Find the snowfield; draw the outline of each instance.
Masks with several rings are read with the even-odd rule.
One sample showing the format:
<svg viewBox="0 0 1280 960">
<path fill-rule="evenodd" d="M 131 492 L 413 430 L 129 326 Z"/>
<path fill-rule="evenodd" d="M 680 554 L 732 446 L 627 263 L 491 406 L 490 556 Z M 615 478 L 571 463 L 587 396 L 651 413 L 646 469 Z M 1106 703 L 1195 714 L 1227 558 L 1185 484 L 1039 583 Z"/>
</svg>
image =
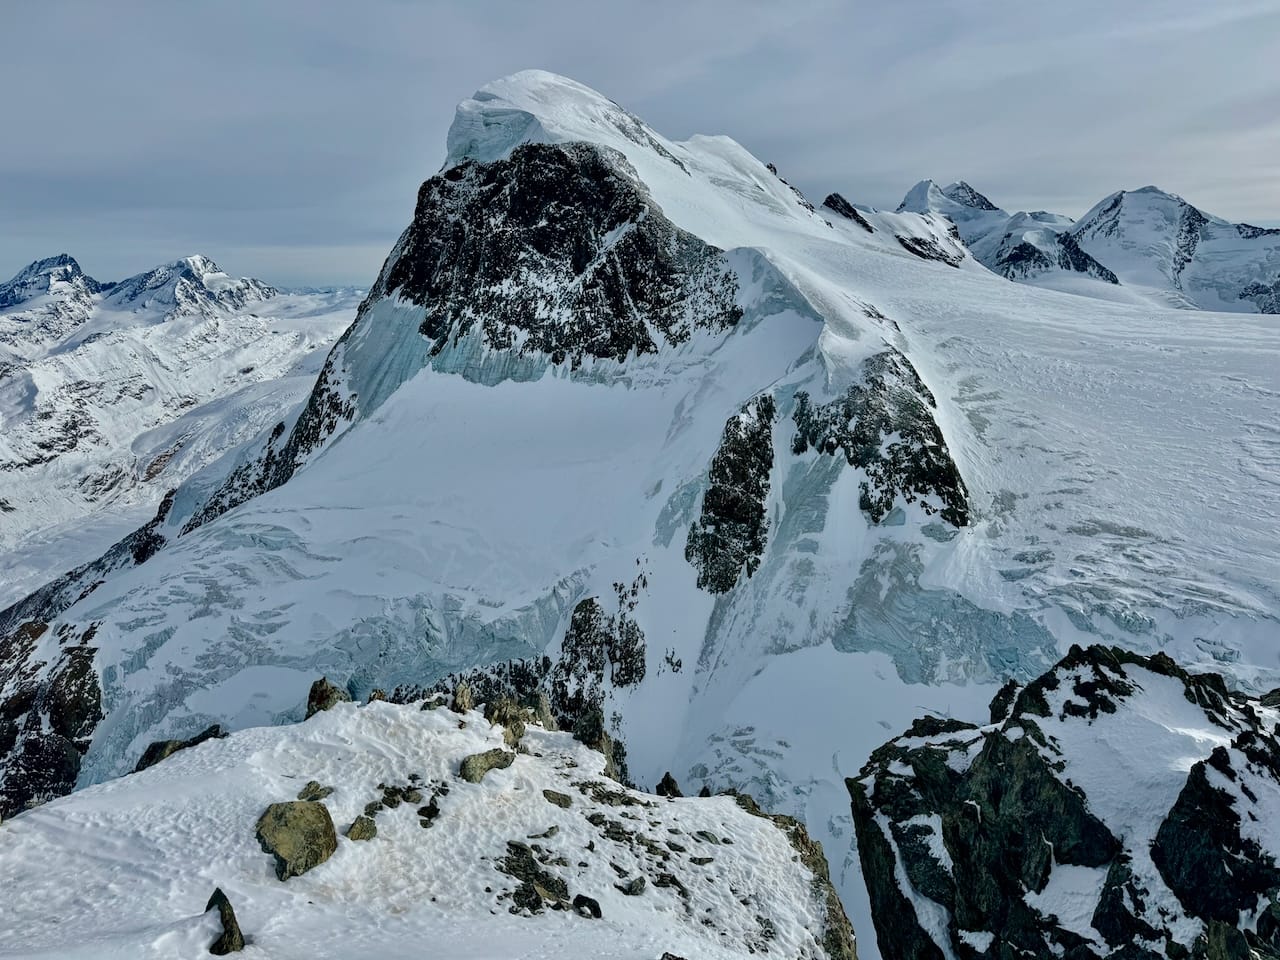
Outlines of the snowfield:
<svg viewBox="0 0 1280 960">
<path fill-rule="evenodd" d="M 825 903 L 783 828 L 741 809 L 732 797 L 669 799 L 624 789 L 602 776 L 603 757 L 564 734 L 529 726 L 513 766 L 490 771 L 475 785 L 458 778 L 463 757 L 504 746 L 501 726 L 491 726 L 482 716 L 377 702 L 361 707 L 344 703 L 299 725 L 248 730 L 184 750 L 149 769 L 75 794 L 0 825 L 0 870 L 6 893 L 5 923 L 0 931 L 1 957 L 200 958 L 221 930 L 217 912 L 201 913 L 215 887 L 227 894 L 246 939 L 245 960 L 364 956 L 387 958 L 528 958 L 598 957 L 610 960 L 653 960 L 664 953 L 727 960 L 756 952 L 798 958 L 824 958 Z M 326 862 L 282 883 L 255 837 L 255 823 L 269 804 L 291 800 L 312 779 L 334 791 L 322 800 L 339 832 L 338 849 Z M 513 842 L 529 846 L 551 876 L 565 880 L 570 897 L 585 895 L 598 902 L 601 919 L 567 909 L 512 912 L 517 879 L 498 869 Z M 430 827 L 420 826 L 421 799 L 376 812 L 377 836 L 360 842 L 342 835 L 367 804 L 383 796 L 382 783 L 416 789 L 440 808 Z M 628 895 L 617 887 L 637 877 L 649 878 L 641 893 Z M 567 808 L 550 801 L 544 789 L 567 797 Z"/>
<path fill-rule="evenodd" d="M 145 563 L 85 574 L 47 614 L 3 694 L 47 681 L 69 642 L 91 642 L 103 717 L 86 738 L 79 787 L 126 773 L 150 740 L 193 734 L 214 721 L 238 728 L 298 719 L 308 685 L 323 672 L 358 696 L 512 658 L 557 657 L 576 605 L 592 597 L 643 633 L 644 680 L 606 685 L 607 707 L 638 783 L 653 783 L 668 768 L 686 787 L 743 788 L 769 809 L 800 815 L 825 848 L 856 929 L 871 930 L 844 785 L 877 746 L 925 712 L 980 722 L 1002 680 L 1038 676 L 1073 643 L 1103 640 L 1220 671 L 1254 691 L 1280 684 L 1280 326 L 1276 317 L 1187 311 L 1093 299 L 1011 283 L 982 267 L 934 216 L 866 212 L 866 225 L 810 203 L 728 137 L 668 141 L 603 96 L 567 79 L 533 70 L 493 83 L 459 106 L 437 188 L 445 194 L 536 144 L 593 143 L 613 178 L 633 183 L 647 205 L 630 230 L 662 217 L 706 246 L 719 277 L 732 279 L 738 322 L 669 342 L 650 329 L 653 351 L 559 363 L 518 339 L 497 348 L 479 325 L 458 336 L 424 334 L 439 317 L 395 287 L 372 297 L 313 391 L 314 421 L 283 408 L 253 440 L 185 481 L 154 532 L 166 542 Z M 725 425 L 761 396 L 777 406 L 767 437 L 750 449 L 764 546 L 729 590 L 703 590 L 688 548 L 690 526 L 705 519 L 717 454 L 729 451 Z M 195 763 L 282 734 L 257 732 L 22 816 L 12 829 L 84 808 Z M 822 411 L 832 435 L 851 428 L 843 402 L 889 413 L 873 444 L 800 443 L 799 410 Z M 963 484 L 922 483 L 908 496 L 883 464 L 907 443 L 911 462 L 953 461 Z M 208 872 L 164 901 L 175 921 L 192 917 L 219 878 Z M 432 244 L 406 231 L 378 283 L 429 260 Z M 245 883 L 247 929 L 265 931 L 275 900 Z M 250 481 L 299 450 L 289 481 L 261 493 Z M 275 421 L 321 425 L 294 449 L 267 432 Z M 459 294 L 540 291 L 548 276 L 530 275 Z M 902 357 L 922 387 L 879 380 L 887 358 Z M 266 773 L 238 815 L 284 793 Z M 196 525 L 205 506 L 230 490 L 238 507 Z M 322 934 L 281 919 L 280 947 Z M 590 252 L 604 262 L 626 231 L 606 235 Z M 964 501 L 965 523 L 944 520 L 947 495 Z M 627 956 L 627 945 L 592 942 L 594 955 Z M 886 491 L 892 507 L 874 519 L 865 504 Z M 357 862 L 345 845 L 331 867 Z"/>
</svg>

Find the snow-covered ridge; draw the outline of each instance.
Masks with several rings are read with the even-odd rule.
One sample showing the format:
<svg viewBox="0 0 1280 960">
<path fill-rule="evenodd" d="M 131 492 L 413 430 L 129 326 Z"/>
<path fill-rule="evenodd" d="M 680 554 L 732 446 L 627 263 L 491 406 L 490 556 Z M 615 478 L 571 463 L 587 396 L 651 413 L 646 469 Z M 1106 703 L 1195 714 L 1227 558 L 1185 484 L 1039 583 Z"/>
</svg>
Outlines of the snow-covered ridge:
<svg viewBox="0 0 1280 960">
<path fill-rule="evenodd" d="M 222 929 L 218 914 L 201 912 L 214 888 L 225 891 L 252 957 L 421 956 L 424 943 L 438 956 L 655 958 L 663 954 L 727 960 L 754 953 L 810 960 L 855 960 L 849 927 L 823 876 L 826 866 L 800 826 L 755 815 L 734 797 L 670 798 L 629 790 L 603 776 L 603 757 L 564 734 L 527 724 L 515 754 L 504 733 L 480 714 L 378 703 L 339 705 L 299 725 L 248 730 L 178 752 L 154 767 L 42 807 L 0 825 L 0 872 L 6 879 L 6 922 L 0 933 L 0 957 L 202 957 Z M 321 817 L 336 827 L 336 849 L 322 863 L 282 882 L 255 837 L 255 824 L 269 804 L 293 801 L 311 780 Z M 508 762 L 472 784 L 459 776 L 463 760 L 497 750 Z M 357 819 L 372 825 L 370 840 L 345 836 Z"/>
</svg>

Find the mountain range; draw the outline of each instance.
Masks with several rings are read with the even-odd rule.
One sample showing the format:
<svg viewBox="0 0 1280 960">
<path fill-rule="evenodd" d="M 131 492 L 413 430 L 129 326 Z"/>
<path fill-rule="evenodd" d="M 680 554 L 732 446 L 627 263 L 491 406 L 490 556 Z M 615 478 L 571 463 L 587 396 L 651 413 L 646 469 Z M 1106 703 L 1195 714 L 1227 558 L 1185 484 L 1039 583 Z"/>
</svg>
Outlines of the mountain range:
<svg viewBox="0 0 1280 960">
<path fill-rule="evenodd" d="M 0 288 L 0 566 L 0 603 L 11 602 L 64 570 L 90 559 L 153 512 L 165 493 L 212 460 L 261 431 L 281 407 L 289 407 L 304 396 L 328 348 L 353 317 L 360 291 L 285 294 L 256 279 L 232 279 L 207 257 L 189 256 L 118 282 L 100 282 L 85 274 L 73 257 L 63 254 L 32 263 Z"/>
<path fill-rule="evenodd" d="M 1280 843 L 1265 829 L 1280 797 L 1274 688 L 1280 685 L 1280 558 L 1276 557 L 1280 327 L 1237 287 L 1266 280 L 1273 234 L 1221 223 L 1150 190 L 1115 195 L 1077 223 L 1045 213 L 1009 215 L 965 185 L 919 185 L 893 214 L 830 196 L 818 206 L 727 136 L 671 141 L 606 97 L 564 77 L 531 70 L 491 83 L 457 106 L 443 167 L 422 183 L 411 218 L 342 336 L 233 436 L 157 501 L 149 520 L 0 611 L 0 806 L 37 846 L 49 820 L 103 818 L 131 837 L 126 794 L 151 784 L 129 775 L 152 743 L 303 720 L 309 690 L 323 674 L 346 699 L 384 701 L 339 709 L 372 725 L 466 687 L 482 702 L 542 703 L 552 726 L 592 730 L 604 773 L 625 782 L 747 793 L 765 810 L 796 817 L 823 849 L 864 957 L 1069 956 L 1241 957 L 1274 949 Z M 145 284 L 103 288 L 62 262 L 15 278 L 5 291 L 66 286 L 97 310 L 129 290 L 162 328 L 191 301 Z M 231 771 L 245 754 L 210 741 L 169 769 Z M 231 736 L 265 750 L 317 735 L 307 725 Z M 1219 877 L 1229 903 L 1194 901 L 1197 876 Z M 1228 824 L 1198 845 L 1177 830 L 1217 818 Z M 94 322 L 49 321 L 50 343 Z M 1028 835 L 1025 822 L 1054 824 L 1062 840 Z M 1141 796 L 1141 818 L 1120 810 L 1129 791 Z M 263 869 L 237 849 L 236 876 Z M 340 863 L 292 883 L 323 885 Z M 1148 849 L 1162 830 L 1169 856 Z M 1240 880 L 1240 858 L 1262 865 Z"/>
<path fill-rule="evenodd" d="M 963 180 L 944 187 L 925 179 L 911 188 L 897 210 L 943 217 L 955 225 L 972 254 L 989 269 L 1009 279 L 1106 299 L 1193 309 L 1277 314 L 1280 310 L 1280 231 L 1243 223 L 1235 224 L 1205 213 L 1179 197 L 1152 186 L 1113 193 L 1091 208 L 1080 220 L 1042 211 L 1009 214 Z"/>
</svg>

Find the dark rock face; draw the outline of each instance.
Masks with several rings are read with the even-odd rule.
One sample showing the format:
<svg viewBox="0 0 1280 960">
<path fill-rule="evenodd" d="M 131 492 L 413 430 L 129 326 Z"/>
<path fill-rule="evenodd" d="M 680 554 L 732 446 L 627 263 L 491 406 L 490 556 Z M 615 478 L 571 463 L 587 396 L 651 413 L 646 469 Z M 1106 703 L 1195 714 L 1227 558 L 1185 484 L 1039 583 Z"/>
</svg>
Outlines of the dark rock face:
<svg viewBox="0 0 1280 960">
<path fill-rule="evenodd" d="M 792 450 L 801 455 L 811 447 L 824 454 L 833 455 L 842 450 L 849 465 L 863 469 L 869 478 L 861 484 L 860 506 L 877 524 L 890 512 L 898 496 L 908 503 L 919 501 L 927 513 L 938 512 L 943 520 L 957 527 L 968 525 L 970 513 L 967 490 L 932 413 L 936 406 L 934 398 L 906 357 L 891 348 L 864 361 L 861 381 L 850 387 L 844 397 L 817 407 L 804 392 L 797 393 L 793 418 L 797 428 Z M 886 444 L 886 439 L 896 434 L 896 439 Z"/>
<path fill-rule="evenodd" d="M 958 203 L 976 209 L 984 211 L 997 211 L 998 207 L 984 195 L 964 181 L 960 181 L 941 189 L 945 196 Z"/>
<path fill-rule="evenodd" d="M 874 233 L 874 228 L 851 203 L 838 193 L 830 193 L 823 202 L 823 207 L 846 219 L 851 220 L 869 233 Z"/>
<path fill-rule="evenodd" d="M 690 526 L 684 557 L 698 570 L 697 586 L 712 593 L 725 593 L 732 589 L 742 574 L 750 577 L 758 567 L 765 548 L 768 530 L 766 506 L 769 492 L 769 475 L 773 465 L 772 433 L 776 410 L 773 397 L 765 395 L 752 400 L 726 424 L 720 445 L 712 459 L 700 517 Z"/>
<path fill-rule="evenodd" d="M 1280 873 L 1273 852 L 1259 843 L 1260 826 L 1280 814 L 1280 746 L 1274 726 L 1245 697 L 1229 693 L 1219 676 L 1189 674 L 1164 655 L 1144 657 L 1114 647 L 1074 648 L 1056 667 L 1021 690 L 1006 685 L 993 703 L 991 727 L 927 718 L 874 752 L 858 778 L 848 780 L 859 851 L 879 941 L 886 956 L 941 960 L 944 947 L 957 957 L 1193 958 L 1276 954 L 1269 940 L 1280 925 L 1251 918 L 1260 905 L 1280 917 Z M 1195 765 L 1149 847 L 1115 833 L 1095 814 L 1088 795 L 1072 779 L 1073 763 L 1098 763 L 1078 751 L 1094 749 L 1094 733 L 1062 740 L 1064 729 L 1129 723 L 1145 709 L 1144 698 L 1172 695 L 1202 711 L 1204 725 L 1234 737 Z M 1100 879 L 1088 937 L 1037 901 L 1060 868 L 1091 868 Z M 1119 738 L 1103 740 L 1101 762 L 1114 767 L 1118 789 L 1147 789 L 1129 782 L 1160 745 L 1134 737 L 1132 758 L 1111 755 Z M 1170 891 L 1188 919 L 1178 919 Z"/>
<path fill-rule="evenodd" d="M 655 206 L 622 155 L 588 144 L 547 145 L 529 144 L 517 148 L 508 159 L 487 164 L 466 162 L 424 183 L 413 222 L 402 241 L 405 251 L 379 281 L 370 297 L 392 293 L 428 308 L 422 331 L 437 351 L 479 325 L 489 347 L 549 354 L 553 362 L 579 365 L 588 357 L 624 360 L 629 354 L 656 352 L 659 342 L 682 343 L 695 328 L 724 329 L 740 320 L 741 311 L 735 304 L 736 285 L 719 252 L 672 225 Z"/>
<path fill-rule="evenodd" d="M 933 238 L 897 235 L 896 239 L 901 246 L 910 253 L 922 259 L 936 261 L 947 265 L 951 267 L 958 268 L 964 258 L 963 250 L 947 250 Z"/>
<path fill-rule="evenodd" d="M 153 742 L 145 750 L 134 768 L 135 773 L 154 765 L 179 751 L 199 744 L 211 739 L 222 738 L 227 735 L 220 725 L 213 724 L 198 734 L 188 739 L 175 739 Z"/>
<path fill-rule="evenodd" d="M 1260 313 L 1271 314 L 1280 314 L 1280 276 L 1270 285 L 1258 282 L 1247 285 L 1239 294 L 1239 299 L 1253 301 Z"/>
<path fill-rule="evenodd" d="M 323 803 L 310 801 L 292 801 L 272 804 L 261 816 L 256 826 L 256 835 L 264 851 L 274 856 L 277 877 L 282 881 L 302 874 L 326 861 L 337 850 L 337 836 L 330 814 Z"/>
<path fill-rule="evenodd" d="M 227 897 L 220 888 L 216 888 L 206 905 L 205 913 L 217 908 L 223 930 L 208 948 L 211 954 L 220 956 L 242 951 L 245 945 L 245 941 L 232 907 Z"/>
<path fill-rule="evenodd" d="M 1054 238 L 1053 250 L 1047 252 L 1026 240 L 1001 250 L 992 270 L 1010 279 L 1024 279 L 1057 268 L 1087 275 L 1111 284 L 1120 284 L 1117 275 L 1079 247 L 1076 237 L 1068 232 L 1062 232 Z"/>
<path fill-rule="evenodd" d="M 1181 276 L 1188 264 L 1192 261 L 1208 221 L 1204 214 L 1193 206 L 1185 205 L 1179 221 L 1172 266 L 1174 286 L 1178 289 L 1182 289 Z"/>
<path fill-rule="evenodd" d="M 92 628 L 77 638 L 73 632 L 61 631 L 61 638 L 51 637 L 45 623 L 29 620 L 0 642 L 0 797 L 0 817 L 8 817 L 25 808 L 67 793 L 74 787 L 84 752 L 88 749 L 91 733 L 102 718 L 100 685 L 93 667 L 94 647 L 87 645 L 93 634 Z"/>
<path fill-rule="evenodd" d="M 309 691 L 305 715 L 308 719 L 319 712 L 325 711 L 342 702 L 350 702 L 352 698 L 346 690 L 338 687 L 323 677 L 313 682 Z"/>
</svg>

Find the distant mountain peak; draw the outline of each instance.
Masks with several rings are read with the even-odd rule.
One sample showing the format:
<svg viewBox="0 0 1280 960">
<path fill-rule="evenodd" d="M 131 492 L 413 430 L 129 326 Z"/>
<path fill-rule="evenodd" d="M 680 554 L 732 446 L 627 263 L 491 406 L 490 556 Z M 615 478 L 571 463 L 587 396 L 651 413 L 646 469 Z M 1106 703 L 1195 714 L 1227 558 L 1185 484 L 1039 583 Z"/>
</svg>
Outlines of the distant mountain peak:
<svg viewBox="0 0 1280 960">
<path fill-rule="evenodd" d="M 942 193 L 950 199 L 965 206 L 986 211 L 995 211 L 999 209 L 993 202 L 966 182 L 962 180 L 953 183 L 942 189 Z"/>
<path fill-rule="evenodd" d="M 17 306 L 34 297 L 49 293 L 55 283 L 74 283 L 79 280 L 78 286 L 86 292 L 95 293 L 102 289 L 102 285 L 85 274 L 76 260 L 67 253 L 61 253 L 34 261 L 14 275 L 10 280 L 0 285 L 0 308 Z"/>
</svg>

